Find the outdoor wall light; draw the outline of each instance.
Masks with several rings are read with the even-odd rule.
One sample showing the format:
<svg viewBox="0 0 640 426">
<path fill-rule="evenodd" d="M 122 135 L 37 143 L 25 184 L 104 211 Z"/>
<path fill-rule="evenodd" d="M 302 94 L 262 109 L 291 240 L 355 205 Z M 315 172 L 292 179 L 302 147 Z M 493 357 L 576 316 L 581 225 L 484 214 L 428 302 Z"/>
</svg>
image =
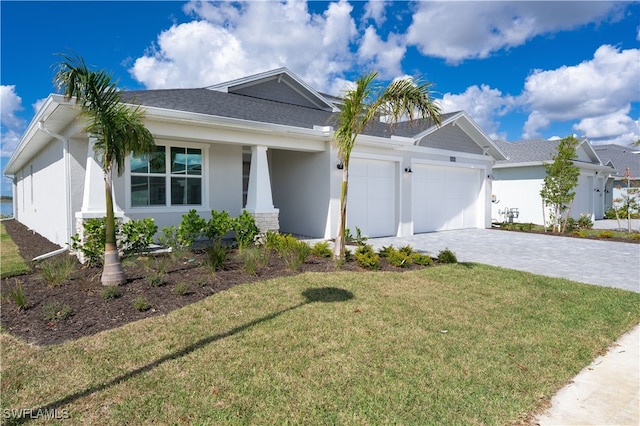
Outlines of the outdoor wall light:
<svg viewBox="0 0 640 426">
<path fill-rule="evenodd" d="M 409 167 L 407 167 L 403 170 L 407 173 L 412 173 L 412 169 Z"/>
<path fill-rule="evenodd" d="M 611 192 L 607 189 L 605 189 L 605 193 L 609 193 Z"/>
<path fill-rule="evenodd" d="M 599 192 L 601 191 L 597 188 L 595 188 L 594 190 L 595 192 Z"/>
<path fill-rule="evenodd" d="M 487 180 L 488 179 L 492 180 L 493 179 L 493 175 L 492 174 L 488 174 L 487 176 Z"/>
<path fill-rule="evenodd" d="M 344 163 L 340 162 L 341 163 L 338 163 L 336 167 L 337 167 L 338 170 L 343 170 L 344 168 Z"/>
</svg>

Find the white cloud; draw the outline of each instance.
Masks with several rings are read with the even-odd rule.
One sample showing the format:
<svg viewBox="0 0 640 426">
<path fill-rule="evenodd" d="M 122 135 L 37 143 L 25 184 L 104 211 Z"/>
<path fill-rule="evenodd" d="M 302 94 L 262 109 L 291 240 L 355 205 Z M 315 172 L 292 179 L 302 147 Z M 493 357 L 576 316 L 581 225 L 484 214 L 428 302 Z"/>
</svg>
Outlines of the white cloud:
<svg viewBox="0 0 640 426">
<path fill-rule="evenodd" d="M 250 2 L 241 4 L 224 2 L 220 3 L 192 2 L 185 6 L 185 10 L 197 16 L 200 20 L 174 26 L 158 35 L 157 45 L 142 57 L 137 59 L 130 71 L 133 77 L 148 88 L 201 87 L 284 66 L 290 69 L 313 87 L 320 90 L 327 90 L 332 87 L 333 78 L 340 75 L 351 66 L 352 56 L 348 46 L 357 33 L 355 23 L 351 17 L 352 6 L 343 0 L 336 3 L 331 3 L 322 15 L 309 13 L 306 2 Z"/>
<path fill-rule="evenodd" d="M 5 131 L 3 129 L 1 136 L 0 157 L 9 157 L 12 155 L 19 143 L 21 138 L 21 133 L 17 131 L 9 129 Z"/>
<path fill-rule="evenodd" d="M 513 103 L 513 99 L 509 96 L 503 96 L 499 90 L 493 89 L 486 85 L 482 85 L 481 87 L 475 86 L 468 87 L 462 94 L 445 94 L 440 102 L 443 112 L 448 113 L 463 110 L 491 137 L 495 139 L 505 139 L 506 135 L 498 133 L 499 124 L 495 119 L 508 111 L 511 107 Z"/>
<path fill-rule="evenodd" d="M 390 3 L 386 1 L 376 0 L 369 0 L 365 6 L 365 12 L 362 18 L 363 21 L 370 19 L 374 21 L 376 25 L 382 25 L 386 20 L 385 8 Z"/>
<path fill-rule="evenodd" d="M 589 141 L 595 144 L 602 143 L 614 143 L 623 145 L 627 145 L 640 139 L 640 130 L 638 122 L 629 117 L 630 107 L 628 106 L 615 112 L 597 117 L 584 119 L 572 127 L 580 134 L 588 135 Z"/>
<path fill-rule="evenodd" d="M 452 63 L 457 63 L 466 59 L 487 57 L 498 50 L 519 46 L 536 36 L 570 29 L 607 18 L 624 6 L 616 3 L 600 2 L 514 2 L 499 1 L 490 2 L 417 2 L 418 9 L 413 16 L 413 21 L 407 32 L 407 44 L 415 45 L 423 55 L 443 58 Z"/>
<path fill-rule="evenodd" d="M 361 63 L 368 64 L 368 69 L 378 71 L 382 79 L 391 79 L 402 74 L 401 66 L 401 62 L 406 52 L 406 48 L 401 37 L 394 34 L 389 34 L 387 42 L 382 41 L 373 26 L 370 26 L 366 29 L 357 52 Z"/>
<path fill-rule="evenodd" d="M 15 85 L 0 85 L 0 122 L 3 127 L 14 129 L 24 125 L 23 120 L 16 116 L 15 113 L 22 110 L 22 100 L 20 96 L 18 96 L 15 90 Z"/>
<path fill-rule="evenodd" d="M 612 121 L 620 123 L 633 121 L 628 116 L 631 102 L 640 102 L 640 88 L 637 84 L 640 80 L 640 49 L 630 49 L 621 51 L 613 46 L 603 45 L 595 53 L 593 59 L 574 66 L 564 66 L 558 69 L 546 71 L 537 70 L 527 78 L 521 100 L 531 112 L 525 127 L 525 138 L 538 137 L 538 131 L 554 121 L 582 120 L 574 129 L 584 131 L 587 137 L 600 137 L 604 128 L 598 122 Z M 606 131 L 611 131 L 612 127 L 608 125 Z"/>
</svg>

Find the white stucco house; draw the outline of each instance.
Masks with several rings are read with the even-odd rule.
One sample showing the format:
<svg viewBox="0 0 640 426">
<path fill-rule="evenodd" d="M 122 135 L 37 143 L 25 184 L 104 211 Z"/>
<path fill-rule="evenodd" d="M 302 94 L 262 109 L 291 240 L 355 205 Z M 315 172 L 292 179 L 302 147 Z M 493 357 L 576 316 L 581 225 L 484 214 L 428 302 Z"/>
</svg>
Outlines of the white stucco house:
<svg viewBox="0 0 640 426">
<path fill-rule="evenodd" d="M 553 162 L 553 157 L 556 153 L 559 140 L 531 140 L 512 142 L 497 140 L 496 143 L 509 159 L 498 160 L 493 169 L 493 196 L 492 217 L 494 222 L 512 222 L 543 224 L 545 218 L 549 219 L 549 211 L 544 212 L 540 192 L 543 187 L 546 174 L 545 164 Z M 604 164 L 586 138 L 582 138 L 576 150 L 577 157 L 572 161 L 580 170 L 578 185 L 574 190 L 576 194 L 571 209 L 571 216 L 577 219 L 582 214 L 589 214 L 593 220 L 604 218 L 606 196 L 611 192 L 611 184 L 616 171 L 611 164 Z"/>
<path fill-rule="evenodd" d="M 125 220 L 153 217 L 160 228 L 178 224 L 185 212 L 195 208 L 202 217 L 209 218 L 212 209 L 238 215 L 246 208 L 262 228 L 320 238 L 333 238 L 337 230 L 342 172 L 332 140 L 332 115 L 339 110 L 339 99 L 319 93 L 287 69 L 283 68 L 204 88 L 123 92 L 123 99 L 144 109 L 144 123 L 156 138 L 157 152 L 148 158 L 129 158 L 124 175 L 114 179 L 115 214 Z M 496 160 L 507 159 L 501 149 L 463 112 L 444 114 L 440 128 L 428 119 L 388 126 L 380 121 L 359 136 L 352 154 L 348 200 L 348 226 L 370 237 L 395 236 L 450 229 L 491 227 L 492 168 Z M 54 93 L 47 98 L 27 129 L 3 173 L 13 178 L 15 219 L 54 242 L 64 247 L 87 218 L 104 216 L 105 208 L 102 170 L 94 158 L 92 143 L 84 131 L 77 106 Z"/>
<path fill-rule="evenodd" d="M 609 186 L 607 187 L 605 205 L 605 211 L 612 207 L 613 200 L 620 200 L 623 194 L 627 192 L 628 186 L 628 181 L 624 178 L 627 168 L 630 174 L 631 188 L 636 191 L 640 183 L 640 149 L 613 144 L 606 144 L 593 146 L 595 151 L 605 164 L 609 164 L 617 170 L 618 174 L 613 176 Z"/>
</svg>

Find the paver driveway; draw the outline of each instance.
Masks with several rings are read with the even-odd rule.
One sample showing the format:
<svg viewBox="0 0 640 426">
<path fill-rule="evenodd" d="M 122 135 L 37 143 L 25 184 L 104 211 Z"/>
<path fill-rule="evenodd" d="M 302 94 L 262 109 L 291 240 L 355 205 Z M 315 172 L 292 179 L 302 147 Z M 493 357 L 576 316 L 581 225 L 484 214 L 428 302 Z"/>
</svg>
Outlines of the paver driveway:
<svg viewBox="0 0 640 426">
<path fill-rule="evenodd" d="M 368 241 L 376 249 L 390 245 L 400 247 L 409 244 L 415 249 L 434 255 L 447 247 L 454 252 L 460 262 L 476 262 L 550 276 L 570 279 L 576 281 L 640 292 L 640 244 L 605 241 L 505 231 L 493 229 L 468 229 L 420 234 L 408 237 L 373 238 Z"/>
</svg>

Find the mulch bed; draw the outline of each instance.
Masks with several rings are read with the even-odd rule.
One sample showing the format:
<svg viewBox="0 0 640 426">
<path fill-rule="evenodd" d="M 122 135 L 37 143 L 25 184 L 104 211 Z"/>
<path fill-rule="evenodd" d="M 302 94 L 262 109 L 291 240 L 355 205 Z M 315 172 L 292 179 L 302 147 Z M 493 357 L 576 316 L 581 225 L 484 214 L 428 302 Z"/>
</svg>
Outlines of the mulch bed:
<svg viewBox="0 0 640 426">
<path fill-rule="evenodd" d="M 102 268 L 81 266 L 78 262 L 70 279 L 60 285 L 51 286 L 42 278 L 38 264 L 31 262 L 31 273 L 1 280 L 2 298 L 0 313 L 0 322 L 4 330 L 32 344 L 43 345 L 57 344 L 124 325 L 133 321 L 164 314 L 240 284 L 310 271 L 320 272 L 337 271 L 333 259 L 311 256 L 298 272 L 289 270 L 281 259 L 272 254 L 268 267 L 261 268 L 255 276 L 245 272 L 242 264 L 234 259 L 234 251 L 223 269 L 212 274 L 205 265 L 205 252 L 188 252 L 185 257 L 175 259 L 168 255 L 139 259 L 135 262 L 124 262 L 124 269 L 128 279 L 127 283 L 121 286 L 122 296 L 116 299 L 104 300 L 102 294 L 104 287 L 100 281 Z M 23 258 L 29 259 L 61 248 L 14 220 L 2 221 L 8 233 L 16 244 Z M 68 305 L 73 311 L 73 315 L 63 320 L 55 321 L 46 320 L 43 310 L 55 303 L 61 306 Z M 7 293 L 18 284 L 23 287 L 29 303 L 27 309 L 19 310 Z M 166 269 L 163 286 L 151 286 L 148 282 L 148 277 L 162 262 Z M 141 295 L 149 302 L 150 308 L 144 311 L 134 309 L 134 300 Z M 182 295 L 174 293 L 175 284 L 190 283 L 189 293 Z M 342 270 L 360 270 L 354 263 L 348 263 Z M 400 270 L 384 263 L 382 270 Z M 55 257 L 69 256 L 66 252 Z M 56 260 L 52 258 L 40 262 Z"/>
</svg>

